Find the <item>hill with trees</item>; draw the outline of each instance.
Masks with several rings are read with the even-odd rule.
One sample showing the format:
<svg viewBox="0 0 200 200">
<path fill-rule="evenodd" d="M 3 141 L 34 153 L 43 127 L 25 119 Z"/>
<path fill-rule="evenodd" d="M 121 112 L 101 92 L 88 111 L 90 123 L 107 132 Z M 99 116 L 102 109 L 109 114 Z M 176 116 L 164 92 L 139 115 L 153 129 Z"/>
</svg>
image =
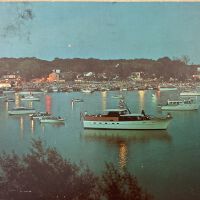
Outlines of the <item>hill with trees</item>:
<svg viewBox="0 0 200 200">
<path fill-rule="evenodd" d="M 108 77 L 114 74 L 119 75 L 121 79 L 125 79 L 133 72 L 143 72 L 144 76 L 151 78 L 152 77 L 163 77 L 166 81 L 171 77 L 180 80 L 184 80 L 186 79 L 196 72 L 197 67 L 200 67 L 199 65 L 189 65 L 188 60 L 184 59 L 175 59 L 171 60 L 170 58 L 166 57 L 161 58 L 157 60 L 147 59 L 133 59 L 125 60 L 127 59 L 111 60 L 103 60 L 95 59 L 91 58 L 87 59 L 76 58 L 72 59 L 64 59 L 56 58 L 51 61 L 42 60 L 34 57 L 32 58 L 0 58 L 0 76 L 11 73 L 17 73 L 27 80 L 30 80 L 34 78 L 39 78 L 47 76 L 53 69 L 59 69 L 63 72 L 73 72 L 80 73 L 89 72 L 93 72 L 96 74 L 101 73 L 105 73 Z"/>
</svg>

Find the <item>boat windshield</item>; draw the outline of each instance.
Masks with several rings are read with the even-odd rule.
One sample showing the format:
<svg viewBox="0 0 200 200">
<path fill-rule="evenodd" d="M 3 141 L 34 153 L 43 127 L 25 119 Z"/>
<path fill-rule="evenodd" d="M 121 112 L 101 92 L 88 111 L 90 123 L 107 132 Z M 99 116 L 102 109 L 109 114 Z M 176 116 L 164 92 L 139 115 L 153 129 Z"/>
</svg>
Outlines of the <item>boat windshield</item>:
<svg viewBox="0 0 200 200">
<path fill-rule="evenodd" d="M 123 110 L 109 110 L 107 111 L 107 115 L 112 116 L 126 115 L 128 112 L 126 109 L 121 109 Z"/>
</svg>

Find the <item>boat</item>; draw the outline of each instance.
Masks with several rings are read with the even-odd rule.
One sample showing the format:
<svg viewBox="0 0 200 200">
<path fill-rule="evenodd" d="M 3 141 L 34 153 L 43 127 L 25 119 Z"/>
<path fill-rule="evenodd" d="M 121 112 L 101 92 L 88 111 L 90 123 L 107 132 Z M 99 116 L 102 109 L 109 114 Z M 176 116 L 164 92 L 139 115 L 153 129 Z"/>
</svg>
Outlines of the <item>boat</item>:
<svg viewBox="0 0 200 200">
<path fill-rule="evenodd" d="M 190 91 L 186 92 L 182 92 L 181 91 L 180 96 L 200 96 L 200 92 L 195 91 L 189 92 Z"/>
<path fill-rule="evenodd" d="M 3 90 L 3 94 L 6 94 L 15 93 L 15 90 Z"/>
<path fill-rule="evenodd" d="M 177 90 L 177 87 L 171 86 L 158 86 L 158 90 L 161 91 L 173 91 Z"/>
<path fill-rule="evenodd" d="M 7 102 L 15 102 L 15 99 L 13 98 L 7 98 L 7 99 L 3 101 Z"/>
<path fill-rule="evenodd" d="M 170 110 L 179 111 L 194 110 L 198 110 L 199 106 L 200 105 L 196 103 L 191 99 L 187 99 L 189 100 L 176 100 L 178 101 L 172 100 L 168 100 L 166 105 L 162 106 L 161 105 L 161 110 Z"/>
<path fill-rule="evenodd" d="M 3 99 L 7 97 L 4 95 L 0 95 L 0 99 Z"/>
<path fill-rule="evenodd" d="M 86 113 L 81 115 L 83 119 L 83 125 L 84 129 L 104 129 L 135 130 L 163 130 L 167 129 L 168 126 L 172 118 L 172 117 L 168 112 L 167 116 L 163 117 L 157 117 L 146 115 L 143 110 L 142 113 L 132 113 L 128 110 L 130 109 L 122 108 L 123 109 L 118 108 L 120 109 L 110 109 L 106 110 L 106 114 L 90 115 Z"/>
<path fill-rule="evenodd" d="M 48 117 L 52 115 L 51 114 L 47 112 L 39 112 L 31 114 L 28 116 L 32 119 L 40 119 L 44 117 Z"/>
<path fill-rule="evenodd" d="M 48 117 L 42 117 L 40 120 L 41 123 L 65 123 L 65 120 L 63 118 L 59 117 L 50 116 Z"/>
<path fill-rule="evenodd" d="M 22 96 L 21 99 L 23 101 L 40 101 L 40 98 L 38 97 L 36 97 L 32 95 L 27 95 L 29 96 Z"/>
<path fill-rule="evenodd" d="M 84 100 L 82 99 L 72 99 L 72 103 L 79 102 L 84 102 Z"/>
<path fill-rule="evenodd" d="M 37 94 L 35 95 L 40 95 L 44 93 L 43 91 L 19 91 L 18 94 L 21 95 L 32 95 Z"/>
<path fill-rule="evenodd" d="M 21 107 L 14 107 L 13 109 L 8 111 L 8 114 L 11 115 L 16 115 L 27 114 L 31 114 L 36 112 L 37 111 L 33 108 Z"/>
<path fill-rule="evenodd" d="M 112 96 L 112 98 L 117 99 L 124 99 L 123 95 L 116 95 Z"/>
<path fill-rule="evenodd" d="M 92 93 L 94 91 L 90 89 L 82 89 L 81 91 L 84 93 Z"/>
</svg>

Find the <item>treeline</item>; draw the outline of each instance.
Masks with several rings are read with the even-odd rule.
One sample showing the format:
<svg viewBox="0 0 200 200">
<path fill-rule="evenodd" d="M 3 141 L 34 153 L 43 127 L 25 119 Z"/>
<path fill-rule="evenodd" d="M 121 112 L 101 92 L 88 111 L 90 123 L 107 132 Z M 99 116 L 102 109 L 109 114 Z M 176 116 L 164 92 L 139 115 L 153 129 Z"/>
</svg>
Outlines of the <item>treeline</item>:
<svg viewBox="0 0 200 200">
<path fill-rule="evenodd" d="M 28 80 L 35 78 L 39 78 L 47 76 L 53 69 L 59 69 L 63 72 L 71 72 L 80 73 L 87 72 L 104 73 L 109 77 L 111 77 L 114 75 L 119 75 L 121 79 L 126 79 L 133 72 L 143 72 L 143 76 L 151 78 L 154 77 L 158 78 L 163 77 L 163 79 L 167 80 L 171 77 L 180 80 L 184 80 L 188 78 L 193 74 L 195 74 L 197 67 L 200 67 L 199 65 L 189 65 L 184 61 L 180 59 L 171 59 L 167 57 L 164 57 L 157 60 L 145 59 L 141 59 L 127 60 L 123 59 L 117 60 L 102 60 L 90 58 L 88 59 L 82 59 L 78 58 L 70 59 L 64 59 L 56 58 L 52 61 L 48 61 L 39 59 L 32 57 L 34 58 L 0 58 L 0 76 L 11 73 L 18 73 L 24 78 Z"/>
</svg>

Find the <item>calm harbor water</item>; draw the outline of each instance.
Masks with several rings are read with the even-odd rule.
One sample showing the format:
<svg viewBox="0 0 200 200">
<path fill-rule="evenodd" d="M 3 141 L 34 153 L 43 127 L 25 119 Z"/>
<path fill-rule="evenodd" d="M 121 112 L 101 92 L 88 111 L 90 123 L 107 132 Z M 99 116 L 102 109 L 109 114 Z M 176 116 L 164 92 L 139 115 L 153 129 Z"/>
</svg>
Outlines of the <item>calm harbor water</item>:
<svg viewBox="0 0 200 200">
<path fill-rule="evenodd" d="M 40 96 L 41 102 L 20 102 L 18 96 L 14 95 L 16 99 L 15 103 L 0 101 L 0 151 L 10 152 L 13 150 L 20 154 L 27 152 L 30 147 L 31 138 L 39 138 L 43 141 L 45 145 L 56 147 L 59 152 L 65 157 L 75 162 L 84 161 L 95 173 L 101 173 L 104 168 L 105 162 L 112 162 L 120 169 L 125 167 L 136 176 L 140 184 L 148 191 L 154 195 L 157 200 L 163 200 L 176 199 L 185 200 L 200 199 L 200 175 L 199 171 L 200 167 L 200 111 L 187 111 L 171 112 L 173 119 L 167 131 L 105 131 L 83 130 L 80 118 L 80 112 L 97 113 L 107 108 L 115 108 L 118 104 L 119 100 L 111 97 L 120 93 L 118 91 L 96 92 L 91 94 L 75 93 L 51 93 Z M 166 114 L 168 112 L 162 112 L 156 105 L 166 102 L 168 98 L 176 100 L 178 96 L 177 91 L 173 92 L 137 91 L 132 91 L 128 92 L 123 92 L 127 104 L 132 112 L 140 112 L 143 108 L 147 114 L 155 115 Z M 16 105 L 14 104 L 32 107 L 39 111 L 47 111 L 52 113 L 57 116 L 61 116 L 65 118 L 65 125 L 61 125 L 41 124 L 36 120 L 30 120 L 28 116 L 8 116 L 7 110 Z M 82 98 L 84 102 L 71 104 L 72 98 Z M 156 96 L 152 97 L 153 92 Z"/>
</svg>

